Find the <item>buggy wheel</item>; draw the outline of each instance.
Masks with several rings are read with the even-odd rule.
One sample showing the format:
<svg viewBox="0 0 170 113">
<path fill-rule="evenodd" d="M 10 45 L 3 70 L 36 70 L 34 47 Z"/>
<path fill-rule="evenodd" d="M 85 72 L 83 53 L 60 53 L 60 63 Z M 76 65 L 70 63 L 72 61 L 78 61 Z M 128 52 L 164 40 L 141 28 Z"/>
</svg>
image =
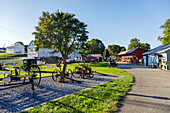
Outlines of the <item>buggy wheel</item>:
<svg viewBox="0 0 170 113">
<path fill-rule="evenodd" d="M 92 78 L 94 77 L 94 74 L 93 73 L 89 73 L 89 77 Z"/>
<path fill-rule="evenodd" d="M 73 77 L 76 78 L 80 78 L 82 74 L 82 72 L 77 68 L 76 67 L 73 71 Z"/>
<path fill-rule="evenodd" d="M 56 69 L 56 71 L 55 69 L 52 73 L 52 78 L 55 82 L 58 81 L 59 81 L 61 72 Z"/>
<path fill-rule="evenodd" d="M 81 76 L 83 79 L 87 79 L 88 75 L 87 71 L 84 71 Z"/>
<path fill-rule="evenodd" d="M 28 75 L 32 75 L 33 77 L 33 84 L 34 86 L 38 86 L 40 84 L 41 80 L 41 75 L 40 68 L 36 65 L 31 65 Z"/>
<path fill-rule="evenodd" d="M 67 74 L 67 75 L 70 79 L 71 77 L 72 79 L 73 73 L 71 69 L 68 69 Z"/>
<path fill-rule="evenodd" d="M 90 78 L 94 77 L 94 75 L 91 67 L 89 70 L 89 76 Z"/>
</svg>

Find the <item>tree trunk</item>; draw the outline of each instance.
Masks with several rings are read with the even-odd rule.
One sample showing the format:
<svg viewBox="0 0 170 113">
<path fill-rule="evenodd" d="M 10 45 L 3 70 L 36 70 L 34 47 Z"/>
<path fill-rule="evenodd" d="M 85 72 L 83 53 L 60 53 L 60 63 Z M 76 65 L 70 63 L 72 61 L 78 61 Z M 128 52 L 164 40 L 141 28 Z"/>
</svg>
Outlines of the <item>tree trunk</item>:
<svg viewBox="0 0 170 113">
<path fill-rule="evenodd" d="M 62 70 L 59 82 L 64 83 L 65 81 L 64 82 L 65 78 L 65 74 L 67 67 L 66 58 L 64 58 L 64 63 L 63 70 Z"/>
</svg>

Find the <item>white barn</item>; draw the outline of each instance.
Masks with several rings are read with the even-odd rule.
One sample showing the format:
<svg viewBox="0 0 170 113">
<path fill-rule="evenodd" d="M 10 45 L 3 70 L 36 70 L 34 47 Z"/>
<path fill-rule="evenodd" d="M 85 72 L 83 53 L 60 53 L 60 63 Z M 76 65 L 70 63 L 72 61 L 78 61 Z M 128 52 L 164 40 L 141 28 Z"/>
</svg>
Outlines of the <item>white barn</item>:
<svg viewBox="0 0 170 113">
<path fill-rule="evenodd" d="M 166 61 L 170 61 L 170 44 L 166 44 L 168 45 L 162 45 L 150 50 L 151 51 L 146 52 L 142 54 L 144 57 L 144 66 L 149 66 L 159 68 L 157 67 L 162 68 L 163 63 L 168 62 Z"/>
<path fill-rule="evenodd" d="M 6 47 L 6 53 L 10 53 L 18 55 L 19 54 L 25 54 L 25 48 L 22 44 L 18 43 L 13 43 L 15 44 L 11 44 L 11 45 Z"/>
</svg>

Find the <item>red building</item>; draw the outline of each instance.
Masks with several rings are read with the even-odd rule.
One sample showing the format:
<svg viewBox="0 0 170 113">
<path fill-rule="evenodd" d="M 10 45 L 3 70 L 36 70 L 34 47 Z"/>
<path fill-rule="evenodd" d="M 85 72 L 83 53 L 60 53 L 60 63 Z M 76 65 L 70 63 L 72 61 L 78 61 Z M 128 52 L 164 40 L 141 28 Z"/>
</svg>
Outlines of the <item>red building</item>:
<svg viewBox="0 0 170 113">
<path fill-rule="evenodd" d="M 98 62 L 102 61 L 103 57 L 101 54 L 90 54 L 86 59 L 90 61 L 93 61 Z"/>
<path fill-rule="evenodd" d="M 140 48 L 136 48 L 134 49 L 133 49 L 125 51 L 119 53 L 118 56 L 121 62 L 136 63 L 143 62 L 143 58 L 142 53 L 144 53 L 148 51 Z"/>
</svg>

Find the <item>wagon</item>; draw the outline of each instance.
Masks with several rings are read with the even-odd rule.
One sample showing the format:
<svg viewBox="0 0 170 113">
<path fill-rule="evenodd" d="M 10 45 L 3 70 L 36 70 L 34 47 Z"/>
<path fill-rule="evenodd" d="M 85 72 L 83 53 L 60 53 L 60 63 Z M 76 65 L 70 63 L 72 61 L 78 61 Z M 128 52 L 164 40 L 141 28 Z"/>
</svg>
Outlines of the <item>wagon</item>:
<svg viewBox="0 0 170 113">
<path fill-rule="evenodd" d="M 55 65 L 60 69 L 55 69 L 52 73 L 52 78 L 55 82 L 59 81 L 60 78 L 62 73 L 61 66 L 62 68 L 61 63 L 63 62 L 63 58 L 58 64 Z M 73 77 L 72 79 L 73 73 L 71 69 L 68 69 L 64 74 L 64 79 L 68 79 L 72 82 L 77 81 L 75 82 L 81 83 L 81 81 L 73 79 Z"/>
<path fill-rule="evenodd" d="M 73 76 L 76 78 L 81 78 L 85 79 L 89 77 L 92 78 L 94 75 L 91 67 L 88 66 L 84 64 L 85 65 L 81 65 L 81 67 L 75 67 L 75 69 L 73 71 Z"/>
<path fill-rule="evenodd" d="M 34 91 L 34 86 L 38 86 L 40 84 L 41 80 L 41 73 L 40 68 L 36 65 L 30 65 L 29 63 L 25 66 L 24 70 L 21 70 L 21 68 L 15 66 L 14 68 L 14 72 L 12 71 L 4 73 L 4 78 L 1 78 L 0 80 L 4 81 L 0 84 L 1 87 L 4 86 L 16 85 L 23 84 L 31 83 L 32 84 L 32 88 Z"/>
</svg>

